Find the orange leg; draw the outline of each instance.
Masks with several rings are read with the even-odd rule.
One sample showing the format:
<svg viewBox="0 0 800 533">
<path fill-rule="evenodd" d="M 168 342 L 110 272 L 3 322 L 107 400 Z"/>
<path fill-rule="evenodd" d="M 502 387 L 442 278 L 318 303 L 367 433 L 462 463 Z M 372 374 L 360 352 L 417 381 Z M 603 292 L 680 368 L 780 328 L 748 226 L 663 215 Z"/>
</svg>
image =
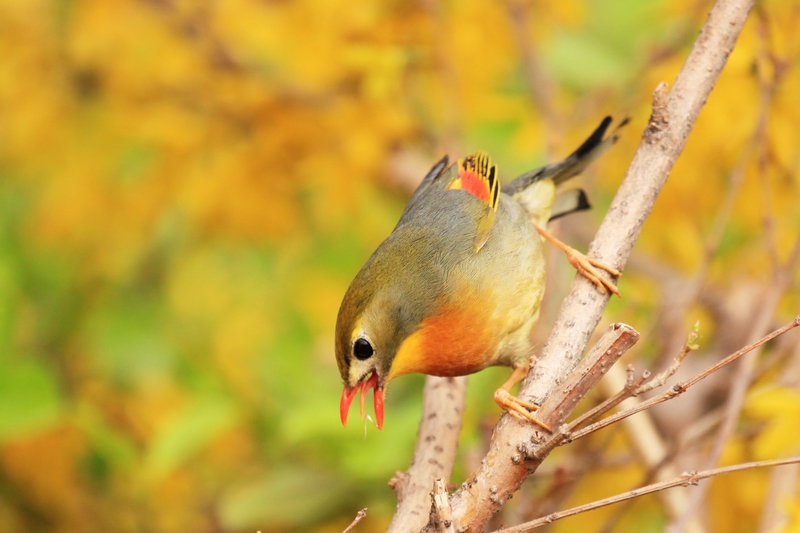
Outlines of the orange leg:
<svg viewBox="0 0 800 533">
<path fill-rule="evenodd" d="M 597 269 L 601 269 L 616 277 L 621 276 L 621 272 L 614 268 L 591 258 L 567 245 L 553 236 L 543 229 L 535 225 L 535 227 L 541 236 L 558 247 L 566 253 L 568 261 L 585 277 L 595 284 L 603 293 L 608 292 L 621 296 L 616 286 L 611 282 L 600 276 Z"/>
<path fill-rule="evenodd" d="M 512 374 L 494 394 L 494 399 L 497 404 L 511 415 L 520 420 L 531 422 L 543 428 L 549 432 L 552 432 L 551 428 L 545 423 L 533 416 L 532 411 L 538 410 L 539 406 L 511 395 L 510 390 L 520 381 L 524 378 L 528 370 L 528 366 L 520 366 L 515 368 Z"/>
</svg>

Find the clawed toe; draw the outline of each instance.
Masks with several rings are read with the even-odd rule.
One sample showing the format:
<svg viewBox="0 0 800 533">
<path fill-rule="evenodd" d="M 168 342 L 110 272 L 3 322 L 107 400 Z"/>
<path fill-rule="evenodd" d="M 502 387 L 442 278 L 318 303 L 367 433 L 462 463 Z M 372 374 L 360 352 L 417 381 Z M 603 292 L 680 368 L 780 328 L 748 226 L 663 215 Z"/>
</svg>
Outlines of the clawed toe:
<svg viewBox="0 0 800 533">
<path fill-rule="evenodd" d="M 520 420 L 524 421 L 528 421 L 537 425 L 550 432 L 552 432 L 551 428 L 546 424 L 534 416 L 531 412 L 538 410 L 539 406 L 513 396 L 507 391 L 501 388 L 496 391 L 494 395 L 495 402 L 511 415 Z"/>
</svg>

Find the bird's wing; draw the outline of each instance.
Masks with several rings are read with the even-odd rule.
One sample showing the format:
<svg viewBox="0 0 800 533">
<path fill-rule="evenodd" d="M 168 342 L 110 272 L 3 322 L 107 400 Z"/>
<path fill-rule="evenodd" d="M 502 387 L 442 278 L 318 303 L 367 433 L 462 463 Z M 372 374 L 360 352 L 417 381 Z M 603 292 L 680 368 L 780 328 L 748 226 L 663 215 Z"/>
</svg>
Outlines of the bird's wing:
<svg viewBox="0 0 800 533">
<path fill-rule="evenodd" d="M 447 158 L 442 159 L 427 175 L 410 200 L 398 223 L 398 228 L 409 223 L 417 224 L 435 221 L 459 225 L 463 228 L 464 220 L 475 223 L 474 252 L 480 250 L 488 239 L 493 227 L 498 206 L 500 189 L 496 166 L 492 165 L 488 156 L 481 152 L 476 152 L 447 167 Z M 464 191 L 473 197 L 471 205 L 465 205 L 461 199 Z"/>
</svg>

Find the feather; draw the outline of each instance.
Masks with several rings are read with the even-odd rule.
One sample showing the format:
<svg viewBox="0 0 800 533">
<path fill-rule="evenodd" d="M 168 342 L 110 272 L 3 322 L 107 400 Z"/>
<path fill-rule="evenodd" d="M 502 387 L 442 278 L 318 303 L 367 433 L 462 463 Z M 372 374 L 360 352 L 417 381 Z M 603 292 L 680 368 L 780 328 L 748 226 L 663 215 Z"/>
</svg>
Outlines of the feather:
<svg viewBox="0 0 800 533">
<path fill-rule="evenodd" d="M 478 229 L 475 240 L 475 253 L 481 249 L 488 239 L 494 224 L 496 212 L 499 204 L 499 181 L 497 177 L 497 167 L 491 164 L 489 156 L 482 152 L 477 152 L 458 161 L 458 173 L 456 178 L 449 184 L 448 189 L 455 190 L 463 190 L 485 203 L 485 209 L 478 223 Z"/>
</svg>

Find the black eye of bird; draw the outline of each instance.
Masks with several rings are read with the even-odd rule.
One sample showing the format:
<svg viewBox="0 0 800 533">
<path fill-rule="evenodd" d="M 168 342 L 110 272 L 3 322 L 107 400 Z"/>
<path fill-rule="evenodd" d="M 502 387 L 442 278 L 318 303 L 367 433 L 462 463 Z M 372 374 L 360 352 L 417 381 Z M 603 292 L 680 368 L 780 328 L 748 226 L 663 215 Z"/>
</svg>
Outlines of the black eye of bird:
<svg viewBox="0 0 800 533">
<path fill-rule="evenodd" d="M 355 342 L 353 346 L 353 352 L 356 358 L 360 360 L 365 360 L 369 358 L 374 354 L 374 350 L 371 344 L 367 339 L 363 338 L 358 338 Z"/>
</svg>

